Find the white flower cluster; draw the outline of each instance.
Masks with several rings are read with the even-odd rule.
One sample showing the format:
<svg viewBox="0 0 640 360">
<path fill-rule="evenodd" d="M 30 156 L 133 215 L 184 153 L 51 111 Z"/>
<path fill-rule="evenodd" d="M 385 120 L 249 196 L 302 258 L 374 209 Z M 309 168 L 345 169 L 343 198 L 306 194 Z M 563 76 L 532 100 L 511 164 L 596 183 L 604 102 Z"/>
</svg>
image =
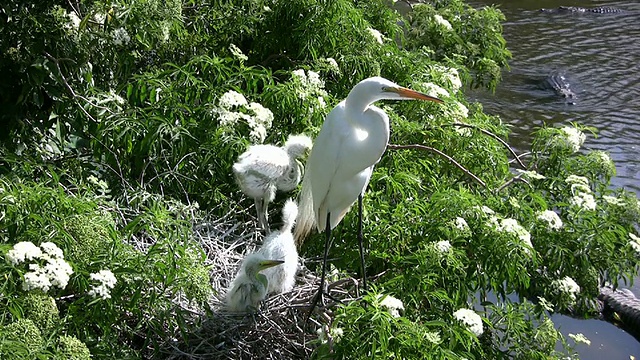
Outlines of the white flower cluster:
<svg viewBox="0 0 640 360">
<path fill-rule="evenodd" d="M 453 222 L 454 227 L 461 231 L 465 232 L 470 231 L 470 229 L 465 219 L 461 217 L 457 217 Z"/>
<path fill-rule="evenodd" d="M 447 240 L 443 240 L 435 243 L 434 245 L 436 249 L 437 250 L 442 253 L 444 253 L 449 252 L 449 251 L 452 247 L 451 243 Z"/>
<path fill-rule="evenodd" d="M 378 43 L 383 44 L 383 35 L 377 30 L 369 27 L 368 29 L 367 29 L 370 34 Z"/>
<path fill-rule="evenodd" d="M 115 46 L 127 46 L 130 41 L 130 37 L 128 33 L 125 28 L 119 27 L 121 28 L 116 29 L 112 31 L 112 40 Z"/>
<path fill-rule="evenodd" d="M 381 306 L 386 307 L 390 314 L 394 317 L 400 317 L 400 310 L 404 310 L 404 306 L 402 301 L 392 296 L 388 295 L 378 295 L 378 299 L 379 298 L 383 297 L 380 303 Z"/>
<path fill-rule="evenodd" d="M 469 112 L 468 108 L 463 104 L 458 101 L 454 101 L 449 104 L 451 105 L 446 108 L 446 113 L 447 113 L 449 117 L 455 120 L 460 120 L 468 118 Z"/>
<path fill-rule="evenodd" d="M 576 334 L 571 334 L 571 333 L 567 335 L 577 343 L 583 343 L 590 346 L 591 342 L 584 334 L 580 333 Z"/>
<path fill-rule="evenodd" d="M 448 91 L 440 86 L 433 83 L 427 82 L 425 82 L 420 85 L 425 93 L 430 96 L 440 98 L 445 97 L 449 97 L 450 95 Z"/>
<path fill-rule="evenodd" d="M 607 203 L 611 205 L 618 206 L 623 206 L 625 205 L 625 201 L 624 200 L 614 196 L 603 195 L 603 200 Z"/>
<path fill-rule="evenodd" d="M 74 30 L 78 30 L 81 22 L 81 20 L 75 12 L 69 12 L 65 14 L 69 20 L 69 23 L 65 24 L 65 28 L 70 31 Z"/>
<path fill-rule="evenodd" d="M 571 148 L 573 152 L 577 152 L 584 143 L 586 139 L 586 135 L 579 130 L 573 127 L 564 127 L 560 130 L 565 133 L 564 134 L 567 142 Z"/>
<path fill-rule="evenodd" d="M 468 330 L 477 336 L 480 336 L 483 332 L 483 327 L 482 318 L 474 311 L 470 309 L 460 309 L 453 313 L 454 318 L 459 321 L 463 323 Z"/>
<path fill-rule="evenodd" d="M 442 27 L 446 29 L 447 30 L 452 30 L 452 26 L 448 20 L 444 19 L 441 15 L 437 14 L 435 16 L 434 14 L 434 19 L 437 25 Z"/>
<path fill-rule="evenodd" d="M 547 178 L 545 176 L 538 173 L 534 170 L 529 170 L 516 169 L 516 171 L 520 173 L 523 176 L 528 178 L 531 179 L 539 180 Z"/>
<path fill-rule="evenodd" d="M 458 70 L 455 68 L 450 68 L 438 64 L 430 65 L 430 75 L 436 79 L 440 80 L 449 84 L 452 92 L 456 92 L 462 87 L 462 83 L 459 74 Z"/>
<path fill-rule="evenodd" d="M 30 242 L 19 242 L 10 249 L 5 256 L 6 261 L 15 266 L 28 261 L 37 261 L 27 265 L 30 271 L 24 274 L 24 281 L 22 285 L 22 290 L 29 291 L 35 289 L 40 289 L 46 293 L 53 286 L 62 289 L 66 287 L 73 271 L 70 265 L 64 260 L 62 250 L 57 247 L 57 245 L 51 242 L 44 242 L 38 247 Z M 39 261 L 46 263 L 42 267 Z"/>
<path fill-rule="evenodd" d="M 558 230 L 562 228 L 563 224 L 562 220 L 560 218 L 557 213 L 551 210 L 544 210 L 546 211 L 541 211 L 537 213 L 537 219 L 541 220 L 546 222 L 549 230 Z"/>
<path fill-rule="evenodd" d="M 565 179 L 565 182 L 571 185 L 571 190 L 573 197 L 569 201 L 570 204 L 575 207 L 580 208 L 587 210 L 596 210 L 596 203 L 595 199 L 591 193 L 591 190 L 589 186 L 589 181 L 586 177 L 571 175 Z"/>
<path fill-rule="evenodd" d="M 324 81 L 321 79 L 319 73 L 309 70 L 305 73 L 304 69 L 299 69 L 292 72 L 292 78 L 297 86 L 296 89 L 299 98 L 304 100 L 312 96 L 325 96 L 326 92 L 324 89 L 325 85 Z M 324 102 L 324 99 L 321 100 Z"/>
<path fill-rule="evenodd" d="M 327 331 L 328 325 L 324 325 L 317 329 L 318 339 L 324 344 L 328 343 L 330 337 L 333 342 L 335 343 L 340 341 L 344 334 L 343 328 L 333 328 L 329 329 L 327 337 Z"/>
<path fill-rule="evenodd" d="M 580 287 L 571 277 L 567 276 L 562 279 L 555 280 L 551 283 L 556 289 L 556 291 L 569 296 L 572 302 L 576 300 L 576 296 L 580 291 Z"/>
<path fill-rule="evenodd" d="M 248 57 L 243 53 L 241 49 L 236 46 L 235 44 L 231 44 L 229 48 L 233 56 L 234 56 L 242 62 L 243 61 L 247 61 L 248 59 Z"/>
<path fill-rule="evenodd" d="M 442 341 L 442 339 L 438 331 L 435 332 L 426 332 L 424 335 L 425 339 L 430 342 L 437 345 L 441 343 Z"/>
<path fill-rule="evenodd" d="M 525 244 L 529 247 L 532 247 L 531 239 L 531 235 L 525 228 L 520 225 L 516 219 L 511 218 L 507 218 L 501 220 L 497 227 L 498 231 L 510 233 L 515 235 Z"/>
<path fill-rule="evenodd" d="M 335 59 L 330 57 L 331 58 L 327 58 L 323 59 L 323 62 L 327 64 L 330 71 L 337 74 L 340 73 L 340 69 L 336 60 Z"/>
<path fill-rule="evenodd" d="M 221 126 L 233 126 L 240 120 L 244 121 L 250 128 L 250 138 L 255 142 L 262 143 L 267 135 L 267 130 L 271 128 L 274 116 L 272 112 L 258 103 L 253 102 L 249 103 L 243 95 L 235 91 L 231 90 L 221 96 L 218 103 L 219 107 L 213 109 L 212 114 L 217 117 Z M 247 112 L 236 111 L 236 110 L 244 109 Z"/>
<path fill-rule="evenodd" d="M 593 151 L 594 156 L 597 157 L 600 162 L 608 166 L 612 166 L 613 164 L 613 162 L 609 154 L 603 151 Z"/>
<path fill-rule="evenodd" d="M 636 253 L 640 254 L 640 237 L 632 233 L 629 233 L 630 241 L 629 243 Z"/>
<path fill-rule="evenodd" d="M 90 296 L 99 297 L 103 299 L 103 300 L 111 298 L 110 291 L 116 286 L 117 280 L 114 274 L 109 270 L 100 270 L 99 272 L 90 274 L 90 279 L 98 283 L 97 285 L 93 285 L 91 290 L 88 293 Z"/>
</svg>

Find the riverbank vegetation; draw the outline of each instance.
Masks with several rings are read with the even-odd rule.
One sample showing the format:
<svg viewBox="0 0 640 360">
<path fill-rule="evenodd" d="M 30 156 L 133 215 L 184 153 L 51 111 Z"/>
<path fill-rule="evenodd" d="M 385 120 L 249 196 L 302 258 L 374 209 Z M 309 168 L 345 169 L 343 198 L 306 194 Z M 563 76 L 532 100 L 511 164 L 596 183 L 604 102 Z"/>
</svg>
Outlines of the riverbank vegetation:
<svg viewBox="0 0 640 360">
<path fill-rule="evenodd" d="M 606 152 L 588 150 L 596 130 L 579 124 L 538 124 L 530 148 L 514 151 L 508 147 L 509 125 L 466 99 L 464 90 L 473 87 L 495 89 L 511 56 L 502 35 L 502 14 L 495 8 L 474 9 L 460 0 L 438 0 L 416 6 L 404 17 L 394 10 L 395 3 L 381 0 L 240 0 L 234 1 L 166 0 L 106 0 L 30 2 L 10 0 L 0 7 L 0 122 L 0 272 L 0 357 L 4 359 L 174 358 L 259 357 L 462 359 L 545 359 L 572 356 L 573 341 L 562 338 L 549 316 L 559 311 L 582 317 L 597 316 L 599 286 L 633 280 L 637 270 L 640 241 L 637 230 L 640 207 L 634 194 L 609 187 L 616 168 Z M 368 293 L 356 294 L 355 287 L 341 285 L 350 300 L 334 305 L 305 325 L 304 301 L 287 308 L 303 287 L 311 297 L 318 262 L 306 261 L 296 289 L 267 301 L 261 314 L 246 317 L 224 315 L 220 305 L 241 257 L 262 241 L 251 204 L 234 183 L 231 168 L 240 153 L 253 143 L 282 144 L 290 134 L 316 135 L 326 114 L 362 79 L 376 75 L 443 99 L 445 103 L 381 102 L 392 121 L 392 145 L 377 165 L 364 200 L 364 233 L 368 249 L 367 266 L 373 285 Z M 358 274 L 357 212 L 348 212 L 331 249 L 332 282 Z M 300 248 L 301 257 L 308 260 L 322 255 L 322 235 L 315 234 Z M 280 318 L 272 318 L 269 306 L 277 303 L 287 309 Z M 288 194 L 278 196 L 272 208 L 276 217 Z"/>
</svg>

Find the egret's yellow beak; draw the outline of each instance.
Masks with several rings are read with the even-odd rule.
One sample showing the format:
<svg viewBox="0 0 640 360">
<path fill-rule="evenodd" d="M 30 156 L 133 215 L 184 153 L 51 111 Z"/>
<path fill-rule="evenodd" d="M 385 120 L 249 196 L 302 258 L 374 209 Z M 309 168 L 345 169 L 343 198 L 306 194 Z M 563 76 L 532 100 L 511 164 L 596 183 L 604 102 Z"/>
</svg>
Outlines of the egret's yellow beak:
<svg viewBox="0 0 640 360">
<path fill-rule="evenodd" d="M 443 103 L 443 101 L 439 99 L 425 94 L 417 91 L 402 87 L 385 87 L 384 90 L 387 91 L 396 93 L 403 97 L 435 102 L 438 103 Z"/>
<path fill-rule="evenodd" d="M 285 261 L 281 260 L 264 260 L 259 263 L 259 266 L 261 270 L 265 269 L 282 264 Z"/>
</svg>

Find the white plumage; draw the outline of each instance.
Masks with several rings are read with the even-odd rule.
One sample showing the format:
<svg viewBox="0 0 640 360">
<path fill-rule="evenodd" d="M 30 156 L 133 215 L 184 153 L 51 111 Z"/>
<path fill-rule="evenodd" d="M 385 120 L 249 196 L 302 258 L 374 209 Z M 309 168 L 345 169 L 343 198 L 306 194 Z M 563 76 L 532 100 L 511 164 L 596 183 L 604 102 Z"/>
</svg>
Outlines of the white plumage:
<svg viewBox="0 0 640 360">
<path fill-rule="evenodd" d="M 260 273 L 260 271 L 282 264 L 284 261 L 274 260 L 269 260 L 260 253 L 254 253 L 246 256 L 237 275 L 231 284 L 227 292 L 225 302 L 228 310 L 234 312 L 254 312 L 258 310 L 260 302 L 264 300 L 267 294 L 268 281 L 265 275 Z"/>
<path fill-rule="evenodd" d="M 291 290 L 295 283 L 295 275 L 297 271 L 298 261 L 298 254 L 292 233 L 292 229 L 298 212 L 297 205 L 293 200 L 289 199 L 285 204 L 282 211 L 284 224 L 280 230 L 270 233 L 265 240 L 260 252 L 267 258 L 283 260 L 285 262 L 280 266 L 267 269 L 263 272 L 268 280 L 268 293 L 283 293 Z"/>
<path fill-rule="evenodd" d="M 300 181 L 303 170 L 302 164 L 298 161 L 313 146 L 310 138 L 304 135 L 293 135 L 288 138 L 283 147 L 279 147 L 272 145 L 254 145 L 238 157 L 238 161 L 234 164 L 233 169 L 238 185 L 247 196 L 254 198 L 258 219 L 259 226 L 269 233 L 268 218 L 268 205 L 275 197 L 276 190 L 287 192 L 296 188 Z"/>
<path fill-rule="evenodd" d="M 375 164 L 379 161 L 387 146 L 390 134 L 388 115 L 381 109 L 371 104 L 381 99 L 406 100 L 418 99 L 437 102 L 443 102 L 438 99 L 400 86 L 386 79 L 379 77 L 372 77 L 362 81 L 353 88 L 346 99 L 339 103 L 327 116 L 320 132 L 315 141 L 306 165 L 302 189 L 299 196 L 299 211 L 295 233 L 296 241 L 301 242 L 314 226 L 321 232 L 325 230 L 327 217 L 330 213 L 329 229 L 335 228 L 358 197 L 365 192 Z"/>
</svg>

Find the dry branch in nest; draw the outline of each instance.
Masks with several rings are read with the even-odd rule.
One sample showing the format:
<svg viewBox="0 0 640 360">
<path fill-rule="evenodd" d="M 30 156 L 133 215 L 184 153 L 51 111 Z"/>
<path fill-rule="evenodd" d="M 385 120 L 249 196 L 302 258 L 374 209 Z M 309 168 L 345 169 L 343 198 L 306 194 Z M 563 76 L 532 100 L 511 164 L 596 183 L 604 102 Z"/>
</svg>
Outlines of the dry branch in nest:
<svg viewBox="0 0 640 360">
<path fill-rule="evenodd" d="M 203 224 L 199 224 L 194 227 L 195 238 L 201 243 L 207 257 L 207 264 L 210 268 L 211 279 L 214 295 L 209 304 L 211 311 L 206 314 L 190 309 L 198 319 L 199 327 L 167 345 L 170 359 L 307 359 L 319 344 L 317 330 L 324 324 L 330 324 L 333 317 L 333 313 L 339 302 L 330 299 L 325 306 L 317 307 L 309 322 L 305 322 L 311 301 L 316 294 L 320 279 L 300 264 L 296 278 L 296 284 L 292 291 L 281 294 L 269 295 L 262 305 L 260 312 L 254 314 L 230 313 L 224 309 L 224 298 L 228 287 L 236 275 L 243 258 L 248 254 L 257 251 L 261 245 L 262 237 L 256 228 L 254 219 L 244 223 L 234 223 L 232 217 L 228 217 Z M 344 303 L 355 299 L 357 283 L 354 279 L 333 279 L 328 288 L 330 296 Z"/>
</svg>

